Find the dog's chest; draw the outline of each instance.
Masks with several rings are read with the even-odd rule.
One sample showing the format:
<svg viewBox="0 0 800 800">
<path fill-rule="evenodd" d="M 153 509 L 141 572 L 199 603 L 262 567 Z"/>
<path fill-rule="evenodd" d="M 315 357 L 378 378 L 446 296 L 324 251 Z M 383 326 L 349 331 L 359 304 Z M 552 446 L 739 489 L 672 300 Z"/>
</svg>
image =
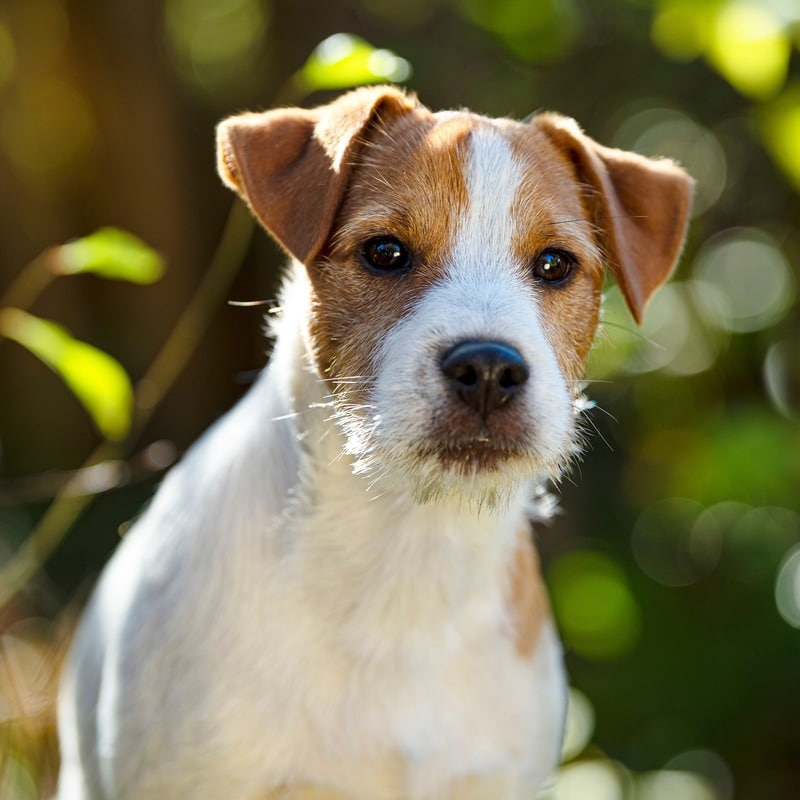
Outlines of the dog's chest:
<svg viewBox="0 0 800 800">
<path fill-rule="evenodd" d="M 552 743 L 560 739 L 562 689 L 557 664 L 557 645 L 546 635 L 541 655 L 528 665 L 512 663 L 507 654 L 463 652 L 464 663 L 401 665 L 371 675 L 363 665 L 354 665 L 348 676 L 346 664 L 338 675 L 315 676 L 316 704 L 295 716 L 293 725 L 283 727 L 284 744 L 292 747 L 291 757 L 281 767 L 292 783 L 340 787 L 356 797 L 406 799 L 450 797 L 454 786 L 467 776 L 479 775 L 522 790 L 530 780 L 533 787 L 554 768 L 556 754 Z M 326 684 L 330 694 L 323 696 L 319 689 Z"/>
<path fill-rule="evenodd" d="M 345 514 L 333 498 L 292 522 L 304 530 L 284 533 L 291 542 L 271 579 L 262 626 L 256 638 L 259 650 L 246 656 L 263 691 L 241 696 L 242 706 L 228 709 L 238 724 L 221 723 L 220 730 L 237 730 L 237 741 L 227 743 L 271 784 L 274 780 L 345 787 L 356 797 L 407 798 L 447 796 L 452 781 L 469 774 L 497 775 L 504 781 L 521 781 L 523 774 L 543 778 L 554 766 L 563 714 L 564 691 L 559 646 L 550 625 L 545 625 L 534 653 L 522 657 L 516 650 L 498 573 L 504 563 L 503 548 L 475 538 L 486 533 L 478 530 L 443 531 L 427 513 L 395 508 L 383 515 L 375 502 L 365 511 Z"/>
</svg>

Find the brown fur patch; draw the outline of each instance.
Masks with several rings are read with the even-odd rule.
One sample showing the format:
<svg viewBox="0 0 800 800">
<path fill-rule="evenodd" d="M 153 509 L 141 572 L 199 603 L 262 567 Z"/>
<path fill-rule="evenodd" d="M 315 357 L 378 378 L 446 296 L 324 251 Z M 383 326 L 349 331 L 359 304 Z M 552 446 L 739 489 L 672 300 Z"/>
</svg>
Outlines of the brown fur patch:
<svg viewBox="0 0 800 800">
<path fill-rule="evenodd" d="M 264 226 L 287 251 L 302 262 L 315 257 L 328 235 L 348 178 L 347 161 L 358 142 L 359 134 L 375 120 L 384 120 L 413 111 L 417 106 L 416 100 L 395 87 L 363 87 L 343 95 L 328 105 L 312 110 L 291 108 L 239 115 L 223 121 L 218 127 L 218 169 L 223 180 L 245 200 Z"/>
<path fill-rule="evenodd" d="M 520 532 L 510 578 L 508 603 L 514 630 L 515 647 L 519 655 L 526 658 L 533 654 L 544 622 L 549 614 L 549 602 L 540 572 L 539 560 L 527 529 Z"/>
</svg>

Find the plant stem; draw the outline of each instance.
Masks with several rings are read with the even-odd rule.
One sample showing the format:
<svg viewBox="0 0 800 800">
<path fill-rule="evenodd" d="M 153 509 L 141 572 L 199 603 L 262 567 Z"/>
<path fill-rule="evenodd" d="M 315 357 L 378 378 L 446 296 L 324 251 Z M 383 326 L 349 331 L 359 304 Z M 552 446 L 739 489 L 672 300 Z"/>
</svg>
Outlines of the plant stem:
<svg viewBox="0 0 800 800">
<path fill-rule="evenodd" d="M 7 308 L 11 307 L 23 310 L 27 310 L 58 275 L 58 270 L 54 268 L 57 263 L 59 247 L 50 247 L 44 251 L 21 270 L 11 284 L 0 297 L 0 308 Z"/>
<path fill-rule="evenodd" d="M 135 387 L 134 402 L 133 436 L 138 435 L 173 384 L 196 348 L 222 298 L 228 289 L 246 253 L 255 225 L 254 219 L 243 203 L 236 201 L 231 209 L 219 243 L 204 277 L 191 300 L 184 310 L 166 341 L 146 372 Z"/>
</svg>

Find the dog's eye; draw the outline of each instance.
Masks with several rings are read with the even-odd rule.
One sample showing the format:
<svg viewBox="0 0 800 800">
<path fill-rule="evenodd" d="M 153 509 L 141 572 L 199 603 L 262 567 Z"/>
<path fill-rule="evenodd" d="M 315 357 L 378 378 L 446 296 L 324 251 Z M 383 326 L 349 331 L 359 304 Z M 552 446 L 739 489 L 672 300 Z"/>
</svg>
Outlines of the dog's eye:
<svg viewBox="0 0 800 800">
<path fill-rule="evenodd" d="M 363 257 L 369 268 L 382 273 L 394 272 L 407 269 L 411 264 L 411 257 L 409 252 L 401 242 L 392 236 L 379 236 L 371 239 L 366 242 L 363 249 Z"/>
<path fill-rule="evenodd" d="M 566 252 L 555 250 L 545 250 L 535 260 L 533 266 L 533 273 L 539 280 L 554 284 L 564 283 L 572 273 L 576 263 L 575 258 Z"/>
</svg>

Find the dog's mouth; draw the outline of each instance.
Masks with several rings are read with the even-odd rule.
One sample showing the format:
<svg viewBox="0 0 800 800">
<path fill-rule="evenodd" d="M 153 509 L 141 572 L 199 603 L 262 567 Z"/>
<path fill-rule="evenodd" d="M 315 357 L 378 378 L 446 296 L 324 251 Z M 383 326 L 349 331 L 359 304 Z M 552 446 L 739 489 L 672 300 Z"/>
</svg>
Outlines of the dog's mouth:
<svg viewBox="0 0 800 800">
<path fill-rule="evenodd" d="M 409 429 L 398 439 L 382 437 L 381 418 L 376 418 L 369 429 L 350 430 L 348 455 L 355 456 L 352 471 L 367 478 L 372 490 L 378 492 L 403 488 L 420 504 L 446 497 L 456 497 L 488 507 L 504 503 L 522 482 L 537 482 L 560 475 L 566 469 L 573 454 L 570 447 L 539 440 L 532 423 L 525 424 L 517 418 L 515 426 L 469 425 L 455 426 L 451 412 L 448 430 L 432 424 L 426 431 Z"/>
<path fill-rule="evenodd" d="M 529 456 L 528 448 L 517 441 L 491 435 L 487 431 L 476 434 L 432 440 L 420 448 L 420 455 L 426 459 L 434 459 L 442 468 L 452 472 L 473 474 L 477 472 L 498 470 L 511 461 L 515 461 Z"/>
<path fill-rule="evenodd" d="M 535 450 L 529 442 L 483 434 L 427 439 L 414 450 L 406 472 L 413 495 L 417 502 L 423 503 L 443 497 L 458 497 L 463 501 L 476 502 L 479 506 L 489 508 L 506 503 L 522 482 L 535 481 L 560 473 L 562 465 Z"/>
<path fill-rule="evenodd" d="M 529 460 L 537 448 L 534 423 L 519 400 L 507 403 L 490 414 L 483 416 L 462 402 L 457 402 L 451 397 L 447 403 L 439 407 L 431 417 L 425 440 L 421 447 L 425 457 L 435 460 L 442 468 L 453 471 L 473 473 L 500 469 L 507 463 L 524 459 Z"/>
</svg>

